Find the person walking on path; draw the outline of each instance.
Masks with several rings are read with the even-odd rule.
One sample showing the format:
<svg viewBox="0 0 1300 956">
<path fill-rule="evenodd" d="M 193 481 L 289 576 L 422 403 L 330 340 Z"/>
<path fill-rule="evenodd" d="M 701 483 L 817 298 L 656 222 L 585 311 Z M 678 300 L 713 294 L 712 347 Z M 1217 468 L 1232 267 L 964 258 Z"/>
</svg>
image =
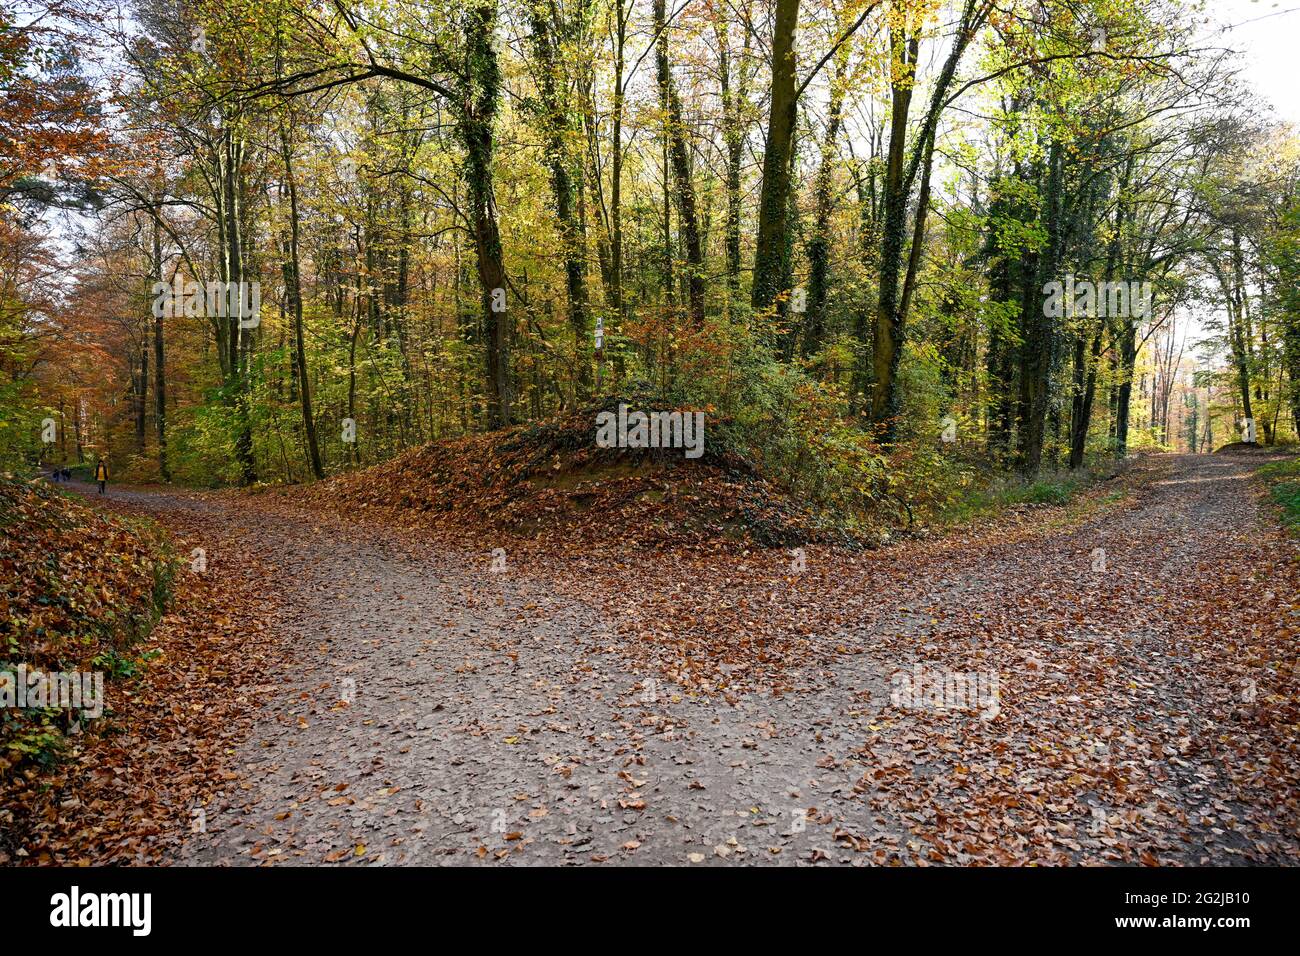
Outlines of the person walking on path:
<svg viewBox="0 0 1300 956">
<path fill-rule="evenodd" d="M 106 483 L 109 477 L 109 471 L 106 463 L 101 457 L 97 462 L 95 472 L 95 479 L 98 483 L 98 489 L 100 494 L 105 493 L 105 489 Z"/>
</svg>

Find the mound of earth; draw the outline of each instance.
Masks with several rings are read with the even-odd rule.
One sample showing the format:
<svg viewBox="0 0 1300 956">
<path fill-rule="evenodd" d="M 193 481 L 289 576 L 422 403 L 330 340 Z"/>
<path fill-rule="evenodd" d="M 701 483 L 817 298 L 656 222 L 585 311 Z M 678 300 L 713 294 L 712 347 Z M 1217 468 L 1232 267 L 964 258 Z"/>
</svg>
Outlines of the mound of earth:
<svg viewBox="0 0 1300 956">
<path fill-rule="evenodd" d="M 1264 453 L 1269 453 L 1271 450 L 1254 442 L 1243 442 L 1239 441 L 1227 444 L 1217 449 L 1213 454 L 1240 454 L 1247 453 L 1251 454 Z"/>
<path fill-rule="evenodd" d="M 640 544 L 691 544 L 723 540 L 786 547 L 809 542 L 844 539 L 804 505 L 759 474 L 753 465 L 715 436 L 725 433 L 725 423 L 709 418 L 709 437 L 699 458 L 687 458 L 682 448 L 599 447 L 595 441 L 597 413 L 616 410 L 618 402 L 612 401 L 542 423 L 429 444 L 371 468 L 341 475 L 291 494 L 341 510 L 364 509 L 373 514 L 442 527 L 472 537 L 503 534 L 527 539 Z"/>
<path fill-rule="evenodd" d="M 108 671 L 111 678 L 134 670 L 133 648 L 152 628 L 163 611 L 177 563 L 158 530 L 142 523 L 99 513 L 39 482 L 27 483 L 0 475 L 0 699 L 11 703 L 0 709 L 0 790 L 6 774 L 32 761 L 43 762 L 64 749 L 64 732 L 74 723 L 71 711 L 41 706 L 17 706 L 16 679 L 20 667 L 29 672 L 84 673 Z"/>
</svg>

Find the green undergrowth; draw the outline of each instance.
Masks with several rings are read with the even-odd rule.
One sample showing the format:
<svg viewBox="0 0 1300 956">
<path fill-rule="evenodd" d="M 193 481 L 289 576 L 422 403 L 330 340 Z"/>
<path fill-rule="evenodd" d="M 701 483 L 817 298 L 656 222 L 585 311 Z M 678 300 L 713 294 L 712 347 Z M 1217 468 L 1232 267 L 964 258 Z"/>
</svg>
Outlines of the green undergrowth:
<svg viewBox="0 0 1300 956">
<path fill-rule="evenodd" d="M 1077 504 L 1083 495 L 1096 487 L 1099 482 L 1113 478 L 1116 472 L 1113 465 L 1086 470 L 1043 475 L 1032 481 L 1006 476 L 991 477 L 985 484 L 972 486 L 961 499 L 954 502 L 937 516 L 938 525 L 952 526 L 992 516 L 1012 508 L 1026 506 L 1064 506 Z M 1126 496 L 1123 490 L 1117 489 L 1093 503 L 1099 507 L 1117 502 Z"/>
<path fill-rule="evenodd" d="M 1266 482 L 1272 500 L 1280 506 L 1282 524 L 1294 533 L 1300 533 L 1300 458 L 1272 462 L 1263 466 L 1257 471 L 1257 475 Z"/>
</svg>

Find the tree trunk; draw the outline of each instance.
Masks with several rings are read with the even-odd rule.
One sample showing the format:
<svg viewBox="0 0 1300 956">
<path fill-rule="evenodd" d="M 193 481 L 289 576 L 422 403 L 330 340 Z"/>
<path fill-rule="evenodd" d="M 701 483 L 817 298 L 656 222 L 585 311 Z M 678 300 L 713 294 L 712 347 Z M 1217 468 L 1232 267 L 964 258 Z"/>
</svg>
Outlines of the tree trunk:
<svg viewBox="0 0 1300 956">
<path fill-rule="evenodd" d="M 163 482 L 169 482 L 171 478 L 167 457 L 165 357 L 163 319 L 162 313 L 154 317 L 155 411 L 155 424 L 158 447 L 159 472 Z M 153 251 L 155 274 L 161 277 L 162 269 L 161 241 L 159 227 L 155 219 L 153 227 Z"/>
<path fill-rule="evenodd" d="M 537 64 L 539 96 L 545 120 L 546 158 L 563 243 L 569 323 L 574 339 L 575 389 L 578 400 L 584 400 L 590 395 L 591 381 L 589 355 L 588 299 L 583 234 L 575 208 L 575 186 L 568 153 L 571 133 L 567 104 L 563 102 L 561 90 L 566 89 L 550 34 L 556 27 L 553 3 L 549 7 L 553 15 L 548 19 L 539 0 L 534 0 L 529 6 L 533 45 Z"/>
<path fill-rule="evenodd" d="M 755 311 L 762 312 L 776 307 L 777 314 L 784 315 L 786 308 L 786 257 L 792 150 L 797 107 L 795 41 L 800 0 L 776 0 L 772 44 L 772 73 L 768 133 L 764 156 L 751 304 Z"/>
<path fill-rule="evenodd" d="M 222 244 L 220 257 L 222 281 L 226 283 L 227 299 L 235 298 L 230 290 L 237 290 L 240 283 L 246 281 L 242 240 L 242 214 L 241 210 L 243 142 L 228 124 L 221 132 L 219 139 L 217 168 L 219 185 L 216 198 Z M 250 484 L 256 480 L 253 443 L 247 405 L 247 387 L 246 348 L 238 314 L 233 314 L 217 321 L 225 353 L 223 368 L 226 374 L 225 402 L 233 409 L 236 424 L 235 449 L 243 483 Z"/>
<path fill-rule="evenodd" d="M 738 64 L 732 58 L 729 28 L 730 16 L 719 16 L 714 25 L 719 45 L 719 76 L 722 111 L 722 133 L 725 150 L 725 188 L 726 204 L 724 229 L 728 288 L 733 297 L 739 292 L 741 256 L 741 165 L 745 138 L 744 114 L 748 99 L 749 58 L 753 33 L 750 28 L 750 7 L 747 3 L 742 14 L 744 38 L 742 58 Z"/>
<path fill-rule="evenodd" d="M 1251 401 L 1250 383 L 1252 359 L 1251 350 L 1252 345 L 1247 325 L 1247 305 L 1240 234 L 1234 229 L 1232 233 L 1232 279 L 1229 291 L 1229 317 L 1232 355 L 1236 369 L 1244 420 L 1253 420 L 1254 414 Z"/>
<path fill-rule="evenodd" d="M 1079 335 L 1076 343 L 1075 360 L 1075 383 L 1076 393 L 1072 404 L 1069 466 L 1071 470 L 1077 470 L 1083 463 L 1090 421 L 1096 390 L 1097 372 L 1104 329 L 1098 327 L 1095 332 L 1089 352 L 1085 354 L 1083 334 Z"/>
<path fill-rule="evenodd" d="M 676 192 L 680 231 L 685 250 L 688 273 L 686 277 L 688 306 L 692 324 L 697 327 L 703 324 L 705 311 L 705 281 L 703 255 L 689 151 L 687 146 L 681 105 L 672 76 L 668 52 L 668 31 L 666 25 L 665 0 L 654 0 L 654 20 L 658 39 L 656 53 L 657 74 L 662 106 L 666 117 L 666 136 Z"/>
<path fill-rule="evenodd" d="M 622 130 L 625 95 L 624 83 L 626 34 L 633 0 L 625 7 L 624 0 L 617 0 L 615 44 L 615 59 L 611 175 L 611 200 L 610 209 L 611 231 L 611 263 L 614 321 L 610 334 L 620 333 L 626 314 L 626 298 L 624 284 L 622 206 L 622 181 L 623 153 Z M 614 351 L 614 366 L 616 380 L 622 377 L 624 356 L 621 348 Z"/>
<path fill-rule="evenodd" d="M 136 446 L 138 454 L 144 455 L 146 447 L 146 428 L 149 374 L 149 357 L 150 347 L 147 338 L 142 338 L 140 345 L 139 370 L 136 379 Z"/>
<path fill-rule="evenodd" d="M 1075 394 L 1072 407 L 1069 466 L 1071 470 L 1077 470 L 1083 463 L 1092 411 L 1094 406 L 1102 343 L 1109 318 L 1098 321 L 1090 351 L 1085 357 L 1084 336 L 1080 333 L 1076 344 L 1075 363 Z M 1132 152 L 1128 157 L 1117 185 L 1114 229 L 1107 249 L 1104 277 L 1106 282 L 1113 281 L 1118 270 L 1123 252 L 1123 240 L 1129 216 L 1126 197 L 1137 155 Z M 1130 325 L 1133 320 L 1130 315 L 1122 319 Z"/>
<path fill-rule="evenodd" d="M 1300 437 L 1300 315 L 1288 311 L 1283 314 L 1283 356 L 1290 385 L 1290 403 L 1295 431 Z"/>
<path fill-rule="evenodd" d="M 304 338 L 304 322 L 299 249 L 299 216 L 292 153 L 287 131 L 282 124 L 280 131 L 283 161 L 288 194 L 290 215 L 289 254 L 284 264 L 284 279 L 290 307 L 294 338 L 295 361 L 309 463 L 313 474 L 318 480 L 324 478 L 314 418 Z"/>
<path fill-rule="evenodd" d="M 895 382 L 902 347 L 903 319 L 900 307 L 899 275 L 901 270 L 906 220 L 907 190 L 904 181 L 904 162 L 907 128 L 919 45 L 916 37 L 906 38 L 902 29 L 890 26 L 890 58 L 895 61 L 891 89 L 891 118 L 884 186 L 883 216 L 878 297 L 872 341 L 873 385 L 871 419 L 884 427 L 884 438 L 891 441 L 897 424 L 898 404 Z"/>
<path fill-rule="evenodd" d="M 497 11 L 496 2 L 485 2 L 475 7 L 468 15 L 465 32 L 470 73 L 468 90 L 460 119 L 460 130 L 466 151 L 466 174 L 469 190 L 470 216 L 474 232 L 486 354 L 487 398 L 487 423 L 489 428 L 501 427 L 512 422 L 512 399 L 510 385 L 510 314 L 506 307 L 506 277 L 497 210 L 493 193 L 492 174 L 495 141 L 493 127 L 499 99 L 501 76 L 493 39 Z"/>
<path fill-rule="evenodd" d="M 1045 434 L 1051 366 L 1053 328 L 1045 313 L 1042 289 L 1049 277 L 1056 272 L 1061 252 L 1061 201 L 1064 157 L 1060 143 L 1053 141 L 1048 152 L 1048 176 L 1043 202 L 1047 239 L 1046 248 L 1038 254 L 1037 268 L 1028 273 L 1031 284 L 1026 286 L 1022 306 L 1022 325 L 1024 332 L 1021 357 L 1018 446 L 1018 463 L 1020 471 L 1027 477 L 1033 477 L 1040 469 Z"/>
<path fill-rule="evenodd" d="M 808 243 L 809 277 L 802 352 L 805 357 L 816 354 L 822 348 L 825 332 L 826 303 L 828 296 L 831 218 L 834 208 L 834 165 L 836 154 L 836 143 L 842 121 L 843 91 L 842 82 L 838 74 L 832 80 L 827 127 L 822 146 L 821 161 L 815 185 L 816 214 L 812 237 Z"/>
<path fill-rule="evenodd" d="M 1132 321 L 1127 321 L 1121 333 L 1120 350 L 1120 382 L 1117 391 L 1115 419 L 1115 458 L 1122 460 L 1127 456 L 1127 448 L 1132 389 L 1137 351 L 1136 328 Z"/>
<path fill-rule="evenodd" d="M 916 279 L 927 214 L 929 179 L 938 121 L 963 54 L 992 9 L 991 0 L 966 0 L 948 54 L 932 88 L 930 103 L 909 160 L 905 163 L 907 126 L 919 50 L 920 23 L 908 27 L 917 12 L 901 0 L 892 5 L 889 31 L 891 100 L 890 138 L 885 172 L 878 293 L 873 330 L 872 368 L 873 372 L 872 419 L 882 427 L 882 439 L 887 443 L 893 440 L 898 422 L 897 370 L 902 353 L 907 314 Z M 905 241 L 907 204 L 920 173 L 922 200 L 918 204 L 913 232 L 913 247 L 900 293 L 899 272 L 903 264 L 902 253 Z"/>
</svg>

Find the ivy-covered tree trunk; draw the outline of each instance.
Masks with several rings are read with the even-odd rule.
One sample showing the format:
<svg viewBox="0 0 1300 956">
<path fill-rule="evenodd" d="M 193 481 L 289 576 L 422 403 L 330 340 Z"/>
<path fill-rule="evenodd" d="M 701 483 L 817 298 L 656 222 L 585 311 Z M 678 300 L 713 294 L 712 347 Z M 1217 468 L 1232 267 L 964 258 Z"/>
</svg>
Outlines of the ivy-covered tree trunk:
<svg viewBox="0 0 1300 956">
<path fill-rule="evenodd" d="M 1076 339 L 1074 372 L 1075 376 L 1071 415 L 1069 466 L 1074 471 L 1083 465 L 1092 411 L 1094 407 L 1103 340 L 1107 333 L 1110 316 L 1098 320 L 1092 335 L 1090 350 L 1085 351 L 1085 338 L 1082 329 Z M 1128 222 L 1127 194 L 1136 160 L 1136 154 L 1130 152 L 1116 186 L 1116 205 L 1114 226 L 1106 253 L 1104 279 L 1108 283 L 1114 280 L 1119 270 L 1123 252 L 1123 244 Z M 1131 321 L 1130 317 L 1122 317 L 1120 321 Z"/>
<path fill-rule="evenodd" d="M 133 370 L 133 381 L 135 385 L 135 410 L 136 414 L 135 433 L 137 454 L 143 456 L 145 452 L 147 431 L 146 426 L 148 394 L 149 364 L 149 345 L 147 338 L 141 337 L 138 374 Z M 61 448 L 66 433 L 66 429 L 60 429 Z"/>
<path fill-rule="evenodd" d="M 990 396 L 987 414 L 987 443 L 990 454 L 999 465 L 1006 465 L 1010 454 L 1013 420 L 1012 399 L 1014 380 L 1014 360 L 1011 342 L 999 323 L 991 330 L 986 359 L 988 385 Z"/>
<path fill-rule="evenodd" d="M 869 275 L 878 275 L 881 246 L 881 211 L 879 191 L 877 184 L 881 145 L 878 135 L 871 140 L 871 152 L 863 163 L 866 173 L 855 175 L 855 186 L 859 210 L 856 251 L 863 270 Z M 855 414 L 861 405 L 869 411 L 868 391 L 872 386 L 872 363 L 868 345 L 872 341 L 876 304 L 872 296 L 872 290 L 868 289 L 854 310 L 854 334 L 858 343 L 859 352 L 852 370 L 850 397 L 850 406 Z M 848 146 L 852 152 L 852 140 Z"/>
<path fill-rule="evenodd" d="M 613 110 L 612 123 L 610 208 L 612 301 L 614 314 L 612 334 L 620 333 L 626 314 L 626 305 L 622 208 L 623 152 L 623 126 L 625 102 L 625 55 L 627 31 L 633 0 L 616 0 L 616 23 L 614 41 L 615 48 Z M 620 348 L 614 351 L 614 365 L 616 378 L 622 377 L 625 356 Z"/>
<path fill-rule="evenodd" d="M 512 421 L 510 377 L 510 314 L 507 308 L 506 276 L 497 209 L 493 192 L 494 124 L 500 96 L 501 74 L 493 41 L 497 12 L 495 0 L 480 2 L 467 14 L 464 34 L 467 52 L 467 84 L 459 124 L 466 155 L 465 174 L 467 180 L 483 321 L 487 386 L 487 423 L 490 428 L 502 427 Z"/>
<path fill-rule="evenodd" d="M 822 145 L 821 160 L 814 189 L 816 209 L 812 235 L 808 243 L 807 253 L 809 264 L 808 292 L 801 350 L 805 357 L 816 354 L 823 346 L 830 265 L 831 217 L 834 210 L 834 166 L 836 155 L 836 144 L 843 117 L 843 88 L 838 75 L 832 79 L 827 126 Z"/>
<path fill-rule="evenodd" d="M 992 11 L 992 0 L 965 0 L 947 56 L 933 83 L 929 104 L 907 160 L 907 128 L 919 50 L 920 22 L 914 22 L 918 11 L 902 1 L 891 4 L 889 33 L 891 110 L 889 142 L 883 186 L 882 216 L 878 292 L 872 335 L 872 420 L 880 426 L 884 442 L 894 440 L 900 408 L 897 381 L 911 296 L 916 286 L 928 212 L 929 183 L 938 124 L 962 57 L 976 33 Z M 920 193 L 912 235 L 912 249 L 906 263 L 906 274 L 900 282 L 907 228 L 907 208 L 912 189 L 920 181 Z"/>
<path fill-rule="evenodd" d="M 776 306 L 778 314 L 784 314 L 787 303 L 785 296 L 788 226 L 792 152 L 797 107 L 795 41 L 800 0 L 776 0 L 772 44 L 772 72 L 768 133 L 764 156 L 751 302 L 755 311 L 766 311 Z"/>
<path fill-rule="evenodd" d="M 543 0 L 529 0 L 529 12 L 537 71 L 537 82 L 545 131 L 546 157 L 561 237 L 563 243 L 569 323 L 574 340 L 575 391 L 580 401 L 589 396 L 591 391 L 590 338 L 584 235 L 575 206 L 576 187 L 570 161 L 568 144 L 571 137 L 569 114 L 562 92 L 566 87 L 551 36 L 558 26 L 554 13 L 554 4 Z"/>
<path fill-rule="evenodd" d="M 702 325 L 705 313 L 705 279 L 702 244 L 690 158 L 681 104 L 672 76 L 668 50 L 668 32 L 666 23 L 665 0 L 654 0 L 654 19 L 658 40 L 656 50 L 657 77 L 662 107 L 665 115 L 667 147 L 672 169 L 682 243 L 685 248 L 688 307 L 692 323 L 696 326 Z"/>
<path fill-rule="evenodd" d="M 1099 326 L 1093 334 L 1090 347 L 1085 352 L 1085 338 L 1081 333 L 1076 339 L 1074 361 L 1074 395 L 1071 408 L 1069 468 L 1076 471 L 1083 464 L 1092 410 L 1095 400 L 1097 375 L 1104 330 Z"/>
<path fill-rule="evenodd" d="M 1296 432 L 1300 436 L 1300 316 L 1286 307 L 1282 315 L 1283 359 L 1290 384 L 1290 408 Z M 1300 288 L 1290 293 L 1291 299 L 1300 296 Z"/>
<path fill-rule="evenodd" d="M 893 439 L 898 411 L 896 379 L 903 341 L 903 322 L 899 279 L 902 266 L 906 224 L 907 188 L 904 176 L 906 134 L 919 47 L 917 38 L 905 36 L 903 29 L 891 26 L 890 45 L 892 75 L 890 132 L 883 187 L 883 212 L 878 295 L 872 338 L 873 385 L 871 411 L 872 420 L 882 426 L 885 440 Z"/>
<path fill-rule="evenodd" d="M 989 212 L 991 226 L 986 247 L 989 263 L 989 339 L 986 352 L 986 370 L 989 394 L 987 405 L 987 443 L 990 454 L 1000 466 L 1008 464 L 1012 448 L 1016 383 L 1015 341 L 1018 335 L 1022 299 L 1027 265 L 1022 236 L 1029 211 L 1023 199 L 1018 199 L 1024 172 L 1021 162 L 1015 162 L 1009 175 L 994 184 Z"/>
</svg>

